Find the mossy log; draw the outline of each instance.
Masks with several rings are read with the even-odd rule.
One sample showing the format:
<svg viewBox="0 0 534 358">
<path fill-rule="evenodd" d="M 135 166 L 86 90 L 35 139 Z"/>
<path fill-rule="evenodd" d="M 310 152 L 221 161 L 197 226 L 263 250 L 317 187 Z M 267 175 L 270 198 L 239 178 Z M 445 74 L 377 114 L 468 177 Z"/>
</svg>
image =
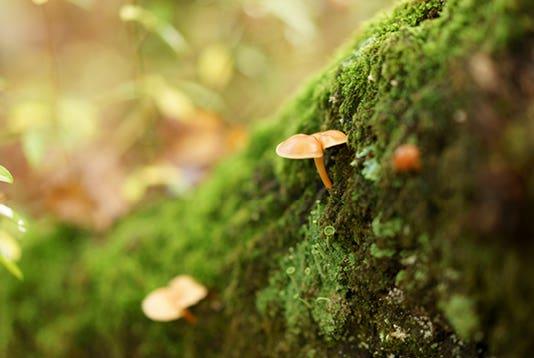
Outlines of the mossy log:
<svg viewBox="0 0 534 358">
<path fill-rule="evenodd" d="M 532 0 L 408 0 L 365 26 L 327 68 L 267 123 L 256 129 L 246 151 L 220 165 L 211 179 L 185 199 L 163 201 L 128 217 L 104 235 L 52 223 L 36 225 L 26 238 L 22 267 L 26 277 L 22 283 L 3 275 L 0 287 L 0 355 L 14 357 L 37 356 L 44 357 L 234 356 L 247 357 L 401 356 L 405 357 L 494 356 L 520 357 L 534 354 L 534 13 Z M 181 273 L 191 274 L 210 288 L 210 297 L 192 309 L 199 321 L 194 327 L 183 321 L 157 324 L 144 317 L 139 305 L 146 294 Z M 274 147 L 291 134 L 338 128 L 349 135 L 349 144 L 329 149 L 324 159 L 335 186 L 329 191 L 323 189 L 311 160 L 288 160 L 276 157 Z M 418 172 L 398 173 L 391 166 L 394 149 L 409 142 L 420 149 L 422 167 Z"/>
</svg>

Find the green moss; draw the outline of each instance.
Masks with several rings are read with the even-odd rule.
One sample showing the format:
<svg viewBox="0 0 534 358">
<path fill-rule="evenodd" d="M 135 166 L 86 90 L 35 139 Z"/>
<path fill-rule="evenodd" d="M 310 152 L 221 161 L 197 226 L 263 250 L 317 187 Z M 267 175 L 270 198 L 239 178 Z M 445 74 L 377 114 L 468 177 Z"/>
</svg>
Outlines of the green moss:
<svg viewBox="0 0 534 358">
<path fill-rule="evenodd" d="M 532 118 L 532 86 L 526 81 L 533 72 L 531 56 L 533 30 L 531 0 L 408 0 L 366 26 L 337 55 L 333 63 L 281 109 L 272 121 L 256 130 L 246 151 L 222 164 L 211 180 L 185 199 L 160 202 L 128 217 L 105 235 L 97 236 L 70 228 L 39 226 L 27 237 L 22 266 L 26 279 L 22 284 L 7 277 L 0 287 L 0 354 L 12 356 L 319 356 L 443 356 L 526 355 L 533 350 L 534 285 L 532 275 L 534 192 L 534 130 Z M 143 317 L 139 303 L 149 291 L 181 273 L 191 274 L 209 287 L 211 296 L 193 309 L 200 320 L 196 327 L 188 327 L 184 322 L 154 323 Z M 297 132 L 308 133 L 327 128 L 344 130 L 349 136 L 349 145 L 329 149 L 325 161 L 335 186 L 328 192 L 323 189 L 311 161 L 291 161 L 275 157 L 275 144 Z M 421 151 L 423 166 L 419 173 L 399 174 L 391 169 L 391 157 L 397 145 L 414 142 Z M 499 81 L 498 86 L 481 86 L 474 69 L 480 57 L 487 60 Z"/>
<path fill-rule="evenodd" d="M 378 237 L 393 237 L 400 233 L 402 226 L 402 220 L 396 218 L 385 222 L 381 222 L 381 215 L 379 215 L 373 219 L 372 224 L 372 230 L 374 235 Z"/>
<path fill-rule="evenodd" d="M 329 226 L 322 228 L 319 222 L 323 209 L 318 201 L 316 208 L 311 211 L 307 225 L 303 227 L 301 234 L 303 239 L 297 244 L 296 248 L 289 247 L 288 254 L 281 258 L 279 268 L 270 275 L 269 286 L 258 293 L 257 304 L 260 312 L 269 317 L 285 316 L 288 331 L 297 335 L 301 334 L 311 326 L 317 326 L 319 333 L 327 339 L 335 338 L 342 329 L 349 311 L 348 304 L 346 300 L 346 289 L 342 282 L 346 272 L 352 268 L 345 263 L 355 263 L 354 257 L 344 252 L 334 240 L 335 227 Z M 324 235 L 325 231 L 333 235 Z"/>
<path fill-rule="evenodd" d="M 370 254 L 374 257 L 376 258 L 391 257 L 395 254 L 395 251 L 391 249 L 379 249 L 377 245 L 373 243 L 370 248 Z"/>
<path fill-rule="evenodd" d="M 458 335 L 464 339 L 471 339 L 479 324 L 477 316 L 474 309 L 475 306 L 473 301 L 469 298 L 455 293 L 449 300 L 442 303 L 441 306 L 447 318 L 454 328 Z"/>
</svg>

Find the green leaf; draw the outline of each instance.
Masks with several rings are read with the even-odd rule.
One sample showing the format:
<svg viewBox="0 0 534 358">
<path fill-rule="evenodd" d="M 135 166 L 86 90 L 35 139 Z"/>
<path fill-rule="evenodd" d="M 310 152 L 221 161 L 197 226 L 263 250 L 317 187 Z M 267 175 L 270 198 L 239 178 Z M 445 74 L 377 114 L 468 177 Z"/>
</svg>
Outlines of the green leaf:
<svg viewBox="0 0 534 358">
<path fill-rule="evenodd" d="M 0 181 L 8 183 L 13 183 L 13 177 L 12 175 L 4 166 L 0 165 Z"/>
<path fill-rule="evenodd" d="M 4 266 L 11 274 L 20 280 L 24 279 L 23 278 L 23 274 L 19 267 L 13 262 L 8 260 L 1 255 L 0 256 L 0 264 Z"/>
</svg>

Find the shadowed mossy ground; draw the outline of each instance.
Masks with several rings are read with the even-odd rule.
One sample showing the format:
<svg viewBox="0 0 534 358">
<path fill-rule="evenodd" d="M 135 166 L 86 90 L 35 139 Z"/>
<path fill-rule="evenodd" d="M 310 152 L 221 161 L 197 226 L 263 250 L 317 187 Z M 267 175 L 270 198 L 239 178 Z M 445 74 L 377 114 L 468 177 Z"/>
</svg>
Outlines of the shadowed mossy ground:
<svg viewBox="0 0 534 358">
<path fill-rule="evenodd" d="M 244 356 L 425 356 L 524 356 L 534 351 L 534 266 L 532 262 L 534 230 L 534 39 L 533 6 L 530 0 L 414 0 L 402 2 L 392 13 L 368 24 L 325 71 L 315 79 L 269 123 L 256 131 L 247 150 L 219 167 L 213 178 L 186 199 L 162 202 L 129 217 L 103 237 L 53 224 L 41 224 L 27 237 L 22 267 L 26 275 L 24 283 L 5 278 L 0 286 L 0 352 L 7 356 Z M 189 327 L 185 322 L 153 323 L 141 315 L 140 301 L 152 289 L 181 273 L 191 274 L 210 287 L 211 295 L 194 309 L 200 323 Z M 282 160 L 274 155 L 274 145 L 293 133 L 337 128 L 349 134 L 349 145 L 330 149 L 325 161 L 335 184 L 330 194 L 323 189 L 311 161 Z M 390 166 L 393 150 L 402 143 L 414 143 L 421 149 L 423 168 L 418 174 L 397 174 Z"/>
</svg>

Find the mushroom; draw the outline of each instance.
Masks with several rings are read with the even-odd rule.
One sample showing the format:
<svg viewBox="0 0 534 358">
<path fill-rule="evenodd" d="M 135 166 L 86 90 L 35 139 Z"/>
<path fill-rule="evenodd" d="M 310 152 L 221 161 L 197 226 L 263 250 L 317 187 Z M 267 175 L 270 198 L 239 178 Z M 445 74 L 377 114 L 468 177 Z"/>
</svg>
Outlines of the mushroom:
<svg viewBox="0 0 534 358">
<path fill-rule="evenodd" d="M 324 150 L 331 147 L 342 144 L 347 143 L 347 135 L 340 131 L 334 130 L 329 130 L 321 132 L 315 133 L 311 135 L 299 134 L 294 135 L 278 145 L 275 152 L 281 157 L 291 159 L 309 159 L 313 158 L 318 172 L 323 183 L 326 188 L 330 189 L 332 185 L 325 167 L 324 160 Z"/>
<path fill-rule="evenodd" d="M 207 289 L 188 275 L 179 275 L 169 282 L 169 286 L 158 288 L 150 293 L 142 302 L 142 310 L 147 317 L 155 321 L 165 322 L 175 320 L 183 317 L 191 323 L 195 323 L 197 319 L 187 308 L 194 305 L 207 296 Z"/>
<path fill-rule="evenodd" d="M 417 146 L 413 144 L 403 144 L 396 149 L 393 156 L 393 165 L 394 169 L 398 172 L 403 172 L 416 171 L 421 168 L 420 152 Z"/>
</svg>

